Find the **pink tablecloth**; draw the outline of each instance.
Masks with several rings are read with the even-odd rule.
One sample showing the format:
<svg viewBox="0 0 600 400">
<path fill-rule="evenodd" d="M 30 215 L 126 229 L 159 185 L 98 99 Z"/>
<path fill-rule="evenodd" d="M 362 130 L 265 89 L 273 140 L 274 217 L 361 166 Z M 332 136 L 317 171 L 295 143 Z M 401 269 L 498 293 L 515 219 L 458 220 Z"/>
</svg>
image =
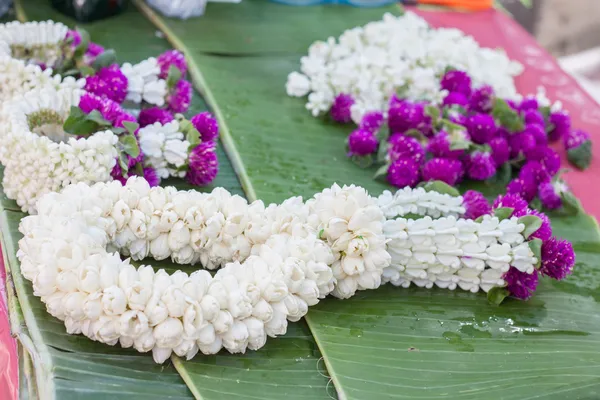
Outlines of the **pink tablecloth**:
<svg viewBox="0 0 600 400">
<path fill-rule="evenodd" d="M 579 87 L 575 80 L 562 71 L 554 59 L 543 49 L 539 47 L 533 38 L 514 21 L 496 10 L 474 13 L 432 12 L 414 10 L 436 27 L 457 27 L 476 38 L 483 46 L 504 48 L 510 57 L 523 63 L 526 68 L 525 72 L 517 78 L 517 85 L 521 93 L 535 93 L 538 86 L 546 86 L 550 99 L 562 101 L 571 114 L 574 127 L 586 130 L 594 137 L 600 134 L 595 132 L 600 126 L 600 108 L 597 103 Z M 0 399 L 16 399 L 18 387 L 18 367 L 15 342 L 11 336 L 7 316 L 5 296 L 0 299 Z M 567 174 L 565 178 L 582 202 L 587 212 L 597 217 L 600 215 L 600 201 L 595 200 L 594 182 L 600 175 L 600 162 L 595 161 L 585 174 L 577 171 Z M 0 257 L 0 290 L 4 295 L 4 266 Z M 598 146 L 595 146 L 595 158 L 598 159 Z"/>
</svg>

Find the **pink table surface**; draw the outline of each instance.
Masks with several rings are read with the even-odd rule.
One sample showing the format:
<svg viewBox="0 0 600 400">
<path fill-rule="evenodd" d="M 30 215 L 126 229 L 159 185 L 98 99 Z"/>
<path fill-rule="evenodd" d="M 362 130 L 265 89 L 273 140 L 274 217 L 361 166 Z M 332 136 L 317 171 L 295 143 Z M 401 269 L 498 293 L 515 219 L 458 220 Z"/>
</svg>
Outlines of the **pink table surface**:
<svg viewBox="0 0 600 400">
<path fill-rule="evenodd" d="M 515 80 L 519 91 L 524 94 L 535 93 L 538 86 L 545 86 L 550 99 L 562 101 L 566 109 L 570 111 L 574 127 L 585 130 L 590 133 L 595 141 L 597 134 L 596 129 L 600 127 L 600 107 L 569 75 L 562 71 L 556 61 L 523 29 L 513 20 L 500 12 L 493 10 L 475 13 L 461 13 L 418 10 L 411 8 L 435 27 L 456 27 L 475 37 L 481 45 L 495 48 L 500 47 L 505 49 L 509 57 L 525 64 L 525 72 Z M 0 399 L 10 400 L 18 398 L 18 364 L 15 341 L 10 334 L 5 292 L 5 271 L 3 262 L 0 257 L 0 340 Z M 582 203 L 586 211 L 597 218 L 600 214 L 600 202 L 596 201 L 594 186 L 600 175 L 600 164 L 596 160 L 586 172 L 572 171 L 564 177 Z M 598 158 L 598 146 L 594 146 L 594 157 Z M 557 146 L 564 159 L 565 154 L 561 146 Z"/>
</svg>

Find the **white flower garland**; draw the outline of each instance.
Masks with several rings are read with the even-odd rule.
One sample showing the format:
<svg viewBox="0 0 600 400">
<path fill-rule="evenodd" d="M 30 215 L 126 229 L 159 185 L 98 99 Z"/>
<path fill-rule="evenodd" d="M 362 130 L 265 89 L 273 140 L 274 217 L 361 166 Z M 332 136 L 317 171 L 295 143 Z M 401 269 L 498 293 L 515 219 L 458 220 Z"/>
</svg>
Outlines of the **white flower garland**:
<svg viewBox="0 0 600 400">
<path fill-rule="evenodd" d="M 352 118 L 358 124 L 366 111 L 386 111 L 390 97 L 400 89 L 405 89 L 404 96 L 411 99 L 441 100 L 445 94 L 440 88 L 438 80 L 448 66 L 463 70 L 471 76 L 475 85 L 490 84 L 499 96 L 506 98 L 518 97 L 512 78 L 522 72 L 522 65 L 509 59 L 504 52 L 480 47 L 473 37 L 466 35 L 459 30 L 448 28 L 432 29 L 424 19 L 411 12 L 407 12 L 399 18 L 387 13 L 381 20 L 345 31 L 337 41 L 333 38 L 313 43 L 308 50 L 308 55 L 301 58 L 301 72 L 292 72 L 288 77 L 286 88 L 288 96 L 302 97 L 308 95 L 306 107 L 315 117 L 331 109 L 334 98 L 340 93 L 352 95 L 356 103 L 352 107 Z"/>
<path fill-rule="evenodd" d="M 3 54 L 27 61 L 31 61 L 42 62 L 51 66 L 57 61 L 60 54 L 60 43 L 65 37 L 68 31 L 68 27 L 63 24 L 49 20 L 38 22 L 27 22 L 23 23 L 16 21 L 0 24 L 0 42 L 7 44 L 0 46 L 0 50 L 3 49 Z"/>
<path fill-rule="evenodd" d="M 78 104 L 82 91 L 78 89 L 66 88 L 58 89 L 48 86 L 38 90 L 32 90 L 4 105 L 2 119 L 4 126 L 0 133 L 0 160 L 4 166 L 4 175 L 2 183 L 7 196 L 12 199 L 26 212 L 35 213 L 35 206 L 37 199 L 46 193 L 59 190 L 72 183 L 82 182 L 89 183 L 111 180 L 110 172 L 116 163 L 117 150 L 115 146 L 119 138 L 110 131 L 98 132 L 88 138 L 77 138 L 64 132 L 62 126 L 69 114 L 71 106 Z"/>
<path fill-rule="evenodd" d="M 139 130 L 138 135 L 141 149 L 146 156 L 147 161 L 156 171 L 158 176 L 164 179 L 172 176 L 182 178 L 186 175 L 186 170 L 178 170 L 187 163 L 190 144 L 185 138 L 185 136 L 180 130 L 179 122 L 176 119 L 163 125 L 159 122 L 147 126 Z"/>
<path fill-rule="evenodd" d="M 398 190 L 393 194 L 387 190 L 382 193 L 378 198 L 378 205 L 388 219 L 409 214 L 414 214 L 436 218 L 443 216 L 459 216 L 464 214 L 466 210 L 463 204 L 463 200 L 462 196 L 453 196 L 433 191 L 427 191 L 423 188 L 414 188 L 407 187 Z"/>
<path fill-rule="evenodd" d="M 159 79 L 160 67 L 155 57 L 151 57 L 139 63 L 134 65 L 125 62 L 121 67 L 121 71 L 127 78 L 128 82 L 127 95 L 126 100 L 139 104 L 143 101 L 160 107 L 165 104 L 165 98 L 168 92 L 167 83 L 164 79 Z"/>
<path fill-rule="evenodd" d="M 255 350 L 265 345 L 267 336 L 274 337 L 286 333 L 287 321 L 296 321 L 306 314 L 308 307 L 330 294 L 342 298 L 352 297 L 356 290 L 377 288 L 384 281 L 406 286 L 411 282 L 423 286 L 460 287 L 473 291 L 502 285 L 501 273 L 509 264 L 532 274 L 536 261 L 521 235 L 524 226 L 511 219 L 500 221 L 494 217 L 485 217 L 481 223 L 448 217 L 436 220 L 427 217 L 420 220 L 386 219 L 375 198 L 359 187 L 334 185 L 305 202 L 296 197 L 266 207 L 260 200 L 251 203 L 220 188 L 209 194 L 158 187 L 151 188 L 143 178 L 131 177 L 124 187 L 118 182 L 70 185 L 61 192 L 44 195 L 37 204 L 38 214 L 21 220 L 18 257 L 24 277 L 33 282 L 34 295 L 40 296 L 50 314 L 64 321 L 69 333 L 82 333 L 93 340 L 130 347 L 142 352 L 152 351 L 155 362 L 163 362 L 174 352 L 189 359 L 199 352 L 213 354 L 224 348 L 233 353 Z M 120 258 L 116 250 L 139 260 L 149 255 L 158 260 L 169 258 L 179 264 L 200 262 L 208 268 L 223 267 L 213 276 L 203 269 L 190 274 L 179 271 L 172 274 L 146 266 L 135 267 Z"/>
</svg>

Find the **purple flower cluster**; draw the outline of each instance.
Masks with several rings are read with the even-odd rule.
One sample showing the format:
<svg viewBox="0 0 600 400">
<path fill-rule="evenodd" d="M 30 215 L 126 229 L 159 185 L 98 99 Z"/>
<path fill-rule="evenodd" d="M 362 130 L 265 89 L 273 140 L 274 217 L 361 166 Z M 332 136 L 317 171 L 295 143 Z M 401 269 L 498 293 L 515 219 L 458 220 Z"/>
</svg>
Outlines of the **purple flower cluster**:
<svg viewBox="0 0 600 400">
<path fill-rule="evenodd" d="M 561 280 L 571 273 L 575 263 L 575 254 L 571 243 L 552 236 L 552 229 L 549 218 L 541 212 L 528 208 L 528 202 L 515 193 L 499 196 L 495 201 L 492 208 L 513 208 L 512 216 L 518 217 L 529 216 L 535 216 L 541 220 L 541 226 L 527 238 L 528 241 L 535 240 L 541 240 L 541 252 L 537 256 L 541 257 L 539 269 L 534 270 L 534 274 L 528 274 L 520 271 L 512 265 L 503 277 L 506 283 L 506 288 L 513 297 L 524 300 L 530 298 L 536 290 L 540 275 L 547 276 L 554 279 Z"/>
<path fill-rule="evenodd" d="M 162 79 L 167 79 L 170 67 L 173 66 L 179 69 L 182 78 L 185 76 L 188 68 L 186 60 L 184 55 L 180 52 L 176 50 L 168 50 L 157 57 L 157 61 L 161 71 L 159 77 Z"/>
<path fill-rule="evenodd" d="M 204 112 L 194 116 L 190 121 L 196 130 L 199 132 L 201 143 L 192 150 L 189 156 L 189 164 L 186 179 L 192 184 L 200 186 L 208 184 L 214 180 L 218 172 L 218 160 L 216 150 L 217 141 L 219 134 L 219 129 L 218 122 L 210 112 Z"/>
<path fill-rule="evenodd" d="M 102 116 L 105 119 L 111 123 L 113 127 L 123 127 L 123 122 L 126 121 L 136 122 L 136 118 L 132 115 L 123 110 L 123 108 L 116 102 L 107 98 L 103 98 L 91 93 L 86 93 L 81 96 L 79 103 L 79 107 L 84 113 L 88 114 L 95 110 L 97 110 Z"/>
<path fill-rule="evenodd" d="M 127 78 L 121 71 L 118 65 L 114 64 L 110 66 L 102 68 L 94 75 L 87 77 L 84 89 L 88 92 L 103 98 L 107 98 L 121 104 L 125 99 L 127 94 L 128 82 Z"/>
</svg>

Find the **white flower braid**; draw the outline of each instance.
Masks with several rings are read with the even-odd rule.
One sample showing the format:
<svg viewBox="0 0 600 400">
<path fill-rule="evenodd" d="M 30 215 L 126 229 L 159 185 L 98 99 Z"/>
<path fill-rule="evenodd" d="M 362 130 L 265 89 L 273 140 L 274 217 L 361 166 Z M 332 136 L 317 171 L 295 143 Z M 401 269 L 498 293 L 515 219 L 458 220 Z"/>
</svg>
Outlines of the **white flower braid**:
<svg viewBox="0 0 600 400">
<path fill-rule="evenodd" d="M 414 221 L 401 218 L 386 220 L 375 199 L 360 187 L 334 185 L 305 202 L 298 196 L 267 207 L 259 200 L 251 203 L 220 188 L 209 194 L 157 187 L 151 189 L 144 179 L 132 176 L 124 187 L 116 181 L 89 186 L 82 183 L 68 186 L 61 193 L 48 193 L 37 202 L 38 215 L 25 217 L 18 228 L 24 237 L 19 241 L 18 257 L 24 277 L 32 282 L 35 296 L 40 296 L 50 314 L 64 321 L 69 333 L 81 333 L 94 340 L 134 348 L 141 352 L 152 351 L 156 362 L 164 362 L 173 353 L 190 358 L 199 352 L 212 355 L 224 347 L 233 354 L 263 347 L 268 336 L 274 337 L 286 333 L 287 321 L 296 321 L 306 314 L 308 307 L 330 294 L 344 298 L 352 296 L 356 290 L 377 288 L 383 280 L 406 286 L 408 281 L 430 288 L 429 281 L 452 289 L 457 286 L 473 291 L 503 285 L 500 273 L 508 264 L 531 273 L 536 261 L 520 233 L 524 227 L 512 219 L 500 221 L 488 216 L 481 223 L 449 217 L 433 220 L 429 217 Z M 137 260 L 149 255 L 158 260 L 170 257 L 175 263 L 194 263 L 200 261 L 209 268 L 222 267 L 214 276 L 204 269 L 188 274 L 179 270 L 171 275 L 164 270 L 155 271 L 151 266 L 134 267 L 129 260 L 121 260 L 115 248 Z"/>
<path fill-rule="evenodd" d="M 16 21 L 9 22 L 5 24 L 0 24 L 0 42 L 6 43 L 0 47 L 0 50 L 5 54 L 21 60 L 39 62 L 52 66 L 59 59 L 61 52 L 60 45 L 66 36 L 69 28 L 63 24 L 49 20 L 38 22 L 27 22 L 23 23 Z"/>
<path fill-rule="evenodd" d="M 48 86 L 39 90 L 33 90 L 6 103 L 2 111 L 3 129 L 0 130 L 0 160 L 4 166 L 3 188 L 9 199 L 14 199 L 23 210 L 30 213 L 35 213 L 35 203 L 40 196 L 51 191 L 57 191 L 70 184 L 80 182 L 91 183 L 110 180 L 110 173 L 115 164 L 117 136 L 110 131 L 98 132 L 87 138 L 77 138 L 64 132 L 62 126 L 70 111 L 70 106 L 78 104 L 82 91 L 78 89 L 67 88 L 57 89 Z"/>
</svg>

